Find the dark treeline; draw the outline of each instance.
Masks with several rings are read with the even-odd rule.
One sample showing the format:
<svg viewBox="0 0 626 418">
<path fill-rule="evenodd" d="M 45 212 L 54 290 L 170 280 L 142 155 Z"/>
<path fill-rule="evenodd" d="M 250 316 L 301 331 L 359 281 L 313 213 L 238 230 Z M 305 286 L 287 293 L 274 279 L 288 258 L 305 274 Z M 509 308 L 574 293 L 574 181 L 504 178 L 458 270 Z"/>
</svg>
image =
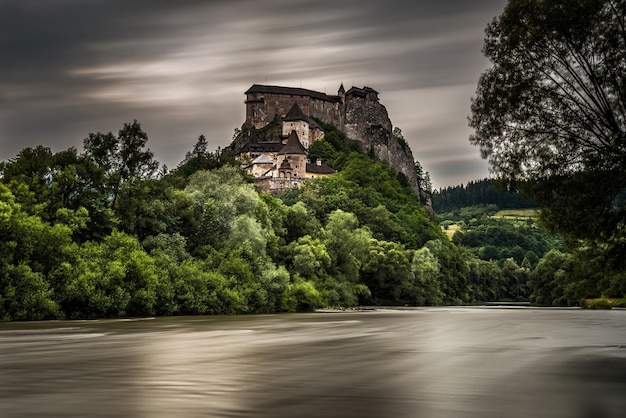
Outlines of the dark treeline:
<svg viewBox="0 0 626 418">
<path fill-rule="evenodd" d="M 537 207 L 537 203 L 526 199 L 518 194 L 505 190 L 501 190 L 496 187 L 493 180 L 487 179 L 469 182 L 465 185 L 451 186 L 434 191 L 432 196 L 433 208 L 436 213 L 450 212 L 465 207 L 483 205 L 496 205 L 498 209 L 511 209 L 532 208 Z"/>
</svg>

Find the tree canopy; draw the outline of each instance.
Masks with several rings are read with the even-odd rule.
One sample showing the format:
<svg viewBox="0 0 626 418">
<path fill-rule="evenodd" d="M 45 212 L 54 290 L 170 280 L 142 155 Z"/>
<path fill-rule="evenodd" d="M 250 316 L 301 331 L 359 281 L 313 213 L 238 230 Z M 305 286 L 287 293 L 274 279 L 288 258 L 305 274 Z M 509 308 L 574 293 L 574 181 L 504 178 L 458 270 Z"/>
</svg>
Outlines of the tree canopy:
<svg viewBox="0 0 626 418">
<path fill-rule="evenodd" d="M 576 304 L 590 296 L 622 297 L 626 292 L 626 274 L 599 274 L 604 261 L 593 248 L 585 248 L 585 256 L 555 253 L 541 257 L 548 248 L 530 225 L 517 226 L 476 219 L 477 207 L 458 211 L 468 225 L 449 240 L 405 180 L 386 163 L 354 150 L 336 129 L 329 126 L 329 144 L 336 153 L 337 174 L 305 181 L 301 186 L 274 196 L 259 190 L 227 151 L 208 152 L 203 136 L 176 169 L 155 174 L 158 164 L 146 147 L 148 137 L 136 121 L 125 125 L 119 134 L 89 134 L 82 153 L 73 148 L 54 153 L 47 147 L 26 148 L 11 160 L 0 163 L 0 320 L 109 317 L 157 315 L 224 314 L 306 311 L 325 306 L 458 304 L 492 300 L 534 300 L 538 303 Z"/>
<path fill-rule="evenodd" d="M 626 64 L 626 0 L 509 0 L 504 12 L 487 27 L 483 51 L 493 64 L 481 77 L 472 103 L 469 123 L 476 131 L 469 139 L 472 144 L 479 146 L 483 157 L 488 159 L 493 172 L 513 187 L 518 187 L 537 200 L 542 209 L 542 219 L 547 226 L 576 240 L 583 239 L 613 245 L 623 240 L 626 217 Z"/>
</svg>

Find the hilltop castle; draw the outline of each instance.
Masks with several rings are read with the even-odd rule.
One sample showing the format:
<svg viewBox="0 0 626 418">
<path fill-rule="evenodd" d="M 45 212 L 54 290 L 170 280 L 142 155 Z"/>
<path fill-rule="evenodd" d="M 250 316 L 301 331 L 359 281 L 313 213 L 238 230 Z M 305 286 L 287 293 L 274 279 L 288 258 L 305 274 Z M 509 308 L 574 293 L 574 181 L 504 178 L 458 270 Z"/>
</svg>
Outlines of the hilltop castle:
<svg viewBox="0 0 626 418">
<path fill-rule="evenodd" d="M 246 91 L 246 124 L 259 128 L 263 127 L 273 120 L 277 116 L 286 115 L 293 105 L 297 103 L 304 114 L 334 125 L 340 130 L 344 130 L 346 125 L 346 113 L 355 100 L 365 99 L 373 102 L 378 103 L 378 92 L 369 87 L 359 88 L 353 87 L 346 92 L 342 83 L 336 96 L 305 89 L 276 86 L 270 86 L 254 84 L 251 88 Z"/>
<path fill-rule="evenodd" d="M 348 139 L 359 143 L 363 151 L 372 153 L 382 160 L 387 160 L 395 170 L 404 174 L 417 194 L 419 190 L 412 153 L 406 143 L 400 143 L 392 134 L 392 125 L 385 108 L 379 101 L 378 92 L 369 87 L 353 87 L 346 91 L 341 83 L 336 96 L 306 89 L 253 84 L 245 93 L 246 118 L 241 136 L 235 140 L 231 146 L 250 174 L 254 176 L 262 187 L 271 191 L 279 191 L 285 188 L 297 186 L 305 179 L 330 174 L 335 171 L 319 161 L 307 161 L 307 151 L 310 145 L 324 137 L 324 132 L 315 119 L 331 124 L 345 133 Z M 270 132 L 266 131 L 271 127 L 275 128 Z"/>
</svg>

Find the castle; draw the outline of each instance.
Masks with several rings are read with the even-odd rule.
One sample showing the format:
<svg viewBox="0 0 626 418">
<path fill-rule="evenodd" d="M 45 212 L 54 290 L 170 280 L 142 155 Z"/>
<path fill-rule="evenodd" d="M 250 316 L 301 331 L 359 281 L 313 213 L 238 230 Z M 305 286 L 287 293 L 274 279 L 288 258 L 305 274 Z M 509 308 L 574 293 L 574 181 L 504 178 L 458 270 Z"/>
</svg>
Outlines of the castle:
<svg viewBox="0 0 626 418">
<path fill-rule="evenodd" d="M 412 186 L 418 192 L 417 179 L 411 150 L 405 144 L 401 144 L 392 136 L 392 125 L 385 108 L 379 101 L 378 92 L 369 87 L 352 87 L 346 92 L 342 83 L 335 96 L 307 89 L 254 84 L 245 92 L 246 118 L 240 137 L 236 139 L 231 146 L 247 172 L 254 176 L 261 188 L 274 192 L 300 185 L 304 179 L 328 175 L 335 172 L 322 161 L 307 161 L 307 149 L 316 141 L 324 138 L 324 131 L 315 120 L 331 124 L 345 133 L 349 140 L 359 143 L 363 151 L 371 152 L 380 159 L 388 161 L 393 168 L 405 175 Z M 275 128 L 270 133 L 266 132 L 271 126 Z"/>
<path fill-rule="evenodd" d="M 346 125 L 346 111 L 355 100 L 365 99 L 378 103 L 378 92 L 369 87 L 359 88 L 353 87 L 346 92 L 342 83 L 336 96 L 301 88 L 295 88 L 276 86 L 270 86 L 254 84 L 251 88 L 246 91 L 246 124 L 259 128 L 263 127 L 273 120 L 276 115 L 285 115 L 296 102 L 304 114 L 331 124 L 344 131 Z"/>
<path fill-rule="evenodd" d="M 277 193 L 289 188 L 301 186 L 303 180 L 333 174 L 335 170 L 318 160 L 312 162 L 308 160 L 308 149 L 310 145 L 324 137 L 324 130 L 310 117 L 305 115 L 297 103 L 293 103 L 291 109 L 282 117 L 276 115 L 271 121 L 280 121 L 281 129 L 265 137 L 263 141 L 259 141 L 257 137 L 257 131 L 254 124 L 250 124 L 246 132 L 246 142 L 241 148 L 237 150 L 236 155 L 246 171 L 255 178 L 257 185 L 262 189 Z M 257 123 L 261 129 L 268 124 Z"/>
</svg>

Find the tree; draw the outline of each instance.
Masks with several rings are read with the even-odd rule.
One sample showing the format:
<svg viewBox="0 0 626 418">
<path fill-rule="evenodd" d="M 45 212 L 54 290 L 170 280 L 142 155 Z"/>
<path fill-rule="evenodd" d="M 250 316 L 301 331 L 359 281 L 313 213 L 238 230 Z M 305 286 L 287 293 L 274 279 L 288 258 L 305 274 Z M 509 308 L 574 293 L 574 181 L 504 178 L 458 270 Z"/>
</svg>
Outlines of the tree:
<svg viewBox="0 0 626 418">
<path fill-rule="evenodd" d="M 372 296 L 371 300 L 377 304 L 398 304 L 415 303 L 413 284 L 415 277 L 412 271 L 411 261 L 412 253 L 404 249 L 402 245 L 396 243 L 372 239 L 370 242 L 369 251 L 365 259 L 361 273 L 363 282 L 369 289 Z"/>
<path fill-rule="evenodd" d="M 142 130 L 140 125 L 135 119 L 133 123 L 125 123 L 123 127 L 118 133 L 117 137 L 110 132 L 106 134 L 99 133 L 90 133 L 84 141 L 84 148 L 87 156 L 97 164 L 106 180 L 104 191 L 110 194 L 112 198 L 112 207 L 114 207 L 123 184 L 128 182 L 132 184 L 137 180 L 144 180 L 150 178 L 158 169 L 158 163 L 149 149 L 145 149 L 148 138 L 147 134 Z"/>
<path fill-rule="evenodd" d="M 396 127 L 395 126 L 392 133 L 393 137 L 399 144 L 402 148 L 405 152 L 408 146 L 408 145 L 406 141 L 400 128 Z"/>
<path fill-rule="evenodd" d="M 290 267 L 292 272 L 307 280 L 312 280 L 327 276 L 327 271 L 331 264 L 331 259 L 324 244 L 318 239 L 313 239 L 310 235 L 306 235 L 290 243 L 286 248 L 288 255 L 288 260 L 291 260 Z"/>
<path fill-rule="evenodd" d="M 412 269 L 415 279 L 415 285 L 412 293 L 413 303 L 420 305 L 435 305 L 441 303 L 443 294 L 440 289 L 439 282 L 440 267 L 439 262 L 429 249 L 425 246 L 414 252 L 412 263 Z"/>
<path fill-rule="evenodd" d="M 315 163 L 318 159 L 324 163 L 332 167 L 334 162 L 337 157 L 337 152 L 330 142 L 323 140 L 319 140 L 310 145 L 308 152 L 308 157 L 311 162 Z"/>
<path fill-rule="evenodd" d="M 476 95 L 472 102 L 469 124 L 476 130 L 469 142 L 480 147 L 482 156 L 489 159 L 492 171 L 513 187 L 519 187 L 538 200 L 543 209 L 542 219 L 552 230 L 566 234 L 573 238 L 615 243 L 623 241 L 626 218 L 626 61 L 626 2 L 622 0 L 510 0 L 503 14 L 488 25 L 483 51 L 494 65 L 480 77 Z"/>
<path fill-rule="evenodd" d="M 369 244 L 371 236 L 369 230 L 358 227 L 358 220 L 354 214 L 336 210 L 329 215 L 328 221 L 324 229 L 323 241 L 331 258 L 334 269 L 333 273 L 337 276 L 349 281 L 356 282 L 359 280 L 359 272 L 369 250 Z"/>
</svg>

